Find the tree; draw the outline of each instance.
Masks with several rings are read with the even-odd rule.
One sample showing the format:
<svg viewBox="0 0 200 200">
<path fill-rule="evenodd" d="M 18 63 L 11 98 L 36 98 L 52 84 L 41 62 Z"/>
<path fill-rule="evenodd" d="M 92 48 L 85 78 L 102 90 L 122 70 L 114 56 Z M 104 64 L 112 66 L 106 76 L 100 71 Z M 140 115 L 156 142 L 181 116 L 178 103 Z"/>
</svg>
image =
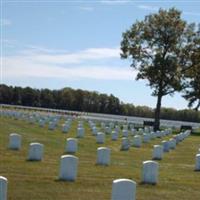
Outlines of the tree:
<svg viewBox="0 0 200 200">
<path fill-rule="evenodd" d="M 21 99 L 22 97 L 21 103 L 22 101 L 22 105 L 29 106 L 40 106 L 40 102 L 39 99 L 40 97 L 39 90 L 36 90 L 29 87 L 25 87 L 27 88 L 24 88 L 21 97 L 22 95 Z"/>
<path fill-rule="evenodd" d="M 184 74 L 185 76 L 185 83 L 186 87 L 184 91 L 185 94 L 183 96 L 185 99 L 189 101 L 188 106 L 189 108 L 194 107 L 194 111 L 195 109 L 197 112 L 200 107 L 200 23 L 198 29 L 191 37 L 192 42 L 188 45 L 190 50 L 189 55 L 190 55 L 191 65 L 190 63 L 191 67 L 187 70 L 186 70 Z M 195 26 L 193 26 L 193 29 L 195 29 Z"/>
<path fill-rule="evenodd" d="M 0 103 L 7 104 L 12 104 L 13 89 L 12 87 L 8 87 L 7 85 L 3 84 L 1 85 L 0 86 Z"/>
<path fill-rule="evenodd" d="M 10 103 L 14 104 L 13 103 L 17 105 L 21 105 L 22 103 L 22 93 L 23 89 L 20 87 L 14 87 L 13 90 L 12 102 Z"/>
<path fill-rule="evenodd" d="M 160 9 L 158 13 L 149 15 L 145 17 L 144 21 L 136 21 L 129 30 L 123 33 L 122 37 L 121 46 L 121 58 L 124 59 L 131 58 L 132 62 L 130 66 L 138 70 L 138 73 L 136 79 L 148 79 L 148 84 L 153 90 L 152 95 L 157 97 L 157 101 L 154 118 L 155 117 L 154 130 L 158 130 L 160 125 L 160 114 L 162 98 L 167 95 L 173 95 L 174 91 L 179 91 L 182 89 L 181 85 L 182 69 L 185 65 L 183 53 L 187 44 L 188 38 L 188 27 L 185 21 L 181 19 L 181 12 L 175 9 L 176 8 L 172 8 L 167 10 Z"/>
<path fill-rule="evenodd" d="M 53 108 L 54 106 L 54 99 L 52 93 L 52 91 L 48 89 L 41 89 L 40 94 L 40 103 L 42 107 L 49 108 Z"/>
</svg>

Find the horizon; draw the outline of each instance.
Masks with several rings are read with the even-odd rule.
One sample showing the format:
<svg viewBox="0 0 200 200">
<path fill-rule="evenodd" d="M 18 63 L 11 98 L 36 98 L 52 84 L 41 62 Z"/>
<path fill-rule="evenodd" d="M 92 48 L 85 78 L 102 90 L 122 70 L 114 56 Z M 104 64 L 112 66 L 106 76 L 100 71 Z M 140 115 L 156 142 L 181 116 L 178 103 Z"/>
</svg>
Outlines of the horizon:
<svg viewBox="0 0 200 200">
<path fill-rule="evenodd" d="M 6 1 L 2 1 L 1 24 L 1 84 L 23 87 L 56 89 L 60 89 L 66 86 L 75 89 L 79 89 L 91 91 L 96 91 L 100 93 L 112 94 L 125 103 L 130 103 L 136 106 L 147 106 L 151 108 L 155 108 L 156 102 L 156 98 L 151 96 L 152 90 L 146 85 L 148 81 L 136 81 L 135 78 L 137 72 L 130 67 L 130 60 L 121 60 L 119 55 L 120 51 L 119 47 L 122 39 L 122 32 L 126 31 L 136 20 L 142 20 L 148 14 L 157 12 L 159 8 L 167 9 L 173 7 L 182 11 L 182 18 L 189 22 L 199 23 L 200 11 L 199 13 L 200 2 L 196 1 L 189 2 L 183 1 L 172 1 L 169 7 L 169 2 L 151 1 L 78 1 L 75 2 L 71 1 L 66 2 L 60 1 L 56 2 L 50 1 Z M 176 93 L 173 97 L 169 96 L 164 97 L 162 103 L 162 107 L 168 108 L 181 109 L 187 109 L 188 102 L 184 100 L 180 93 Z"/>
</svg>

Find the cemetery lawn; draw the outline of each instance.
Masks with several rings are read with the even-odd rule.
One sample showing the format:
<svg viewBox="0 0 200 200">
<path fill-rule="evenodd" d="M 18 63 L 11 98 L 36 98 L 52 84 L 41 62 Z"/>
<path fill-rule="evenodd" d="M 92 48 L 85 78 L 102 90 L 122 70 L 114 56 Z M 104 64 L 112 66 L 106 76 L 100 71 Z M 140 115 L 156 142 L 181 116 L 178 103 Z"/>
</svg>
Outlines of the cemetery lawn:
<svg viewBox="0 0 200 200">
<path fill-rule="evenodd" d="M 102 145 L 96 144 L 96 141 L 89 128 L 88 123 L 84 123 L 86 136 L 78 141 L 78 151 L 75 155 L 79 158 L 78 175 L 76 182 L 64 182 L 58 180 L 58 176 L 60 160 L 60 156 L 64 154 L 65 140 L 69 137 L 75 137 L 76 133 L 77 121 L 73 121 L 69 133 L 63 134 L 60 127 L 53 131 L 48 130 L 47 126 L 42 128 L 35 124 L 29 124 L 28 122 L 1 117 L 0 124 L 1 129 L 0 136 L 0 175 L 5 176 L 8 180 L 8 200 L 62 200 L 66 199 L 71 200 L 107 200 L 111 199 L 112 180 L 120 178 L 128 178 L 137 182 L 136 195 L 136 200 L 189 200 L 200 200 L 200 172 L 194 172 L 195 156 L 200 145 L 200 135 L 196 134 L 188 137 L 182 142 L 177 145 L 176 149 L 164 154 L 163 160 L 159 161 L 159 183 L 156 185 L 144 185 L 140 183 L 141 177 L 142 161 L 151 160 L 152 148 L 154 144 L 160 144 L 163 139 L 156 139 L 151 141 L 147 144 L 143 144 L 141 148 L 137 148 L 131 147 L 129 151 L 120 151 L 121 138 L 116 141 L 111 141 L 110 136 L 106 135 L 106 142 Z M 28 152 L 28 147 L 30 142 L 39 142 L 44 144 L 44 158 L 42 162 L 31 162 L 26 160 Z M 101 146 L 111 147 L 111 165 L 106 167 L 99 166 L 95 165 L 96 159 L 96 149 Z M 22 148 L 19 152 L 7 149 L 8 144 L 9 134 L 14 132 L 22 135 Z M 169 136 L 164 138 L 168 140 Z"/>
</svg>

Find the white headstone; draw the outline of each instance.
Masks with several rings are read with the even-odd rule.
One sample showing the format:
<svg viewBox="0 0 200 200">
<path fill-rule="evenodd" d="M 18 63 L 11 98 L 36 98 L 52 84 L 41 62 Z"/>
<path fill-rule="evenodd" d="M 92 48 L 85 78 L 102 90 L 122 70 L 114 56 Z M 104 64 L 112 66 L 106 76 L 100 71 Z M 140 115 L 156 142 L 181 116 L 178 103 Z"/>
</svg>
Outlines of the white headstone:
<svg viewBox="0 0 200 200">
<path fill-rule="evenodd" d="M 120 129 L 119 125 L 118 127 L 117 125 L 114 130 L 115 131 L 118 133 L 119 133 Z"/>
<path fill-rule="evenodd" d="M 200 154 L 197 154 L 196 157 L 196 161 L 195 170 L 200 171 Z"/>
<path fill-rule="evenodd" d="M 142 135 L 140 134 L 142 134 L 144 130 L 141 128 L 138 129 L 138 134 Z"/>
<path fill-rule="evenodd" d="M 98 132 L 96 136 L 96 142 L 99 144 L 103 144 L 105 141 L 105 134 L 101 132 Z"/>
<path fill-rule="evenodd" d="M 136 134 L 136 129 L 132 128 L 131 130 L 131 134 L 132 136 Z"/>
<path fill-rule="evenodd" d="M 143 162 L 142 177 L 142 182 L 145 183 L 152 184 L 156 184 L 158 181 L 158 163 L 154 161 L 145 161 Z"/>
<path fill-rule="evenodd" d="M 176 135 L 172 137 L 176 140 L 176 144 L 178 144 L 180 142 L 179 139 L 179 135 Z"/>
<path fill-rule="evenodd" d="M 153 153 L 153 157 L 152 155 L 153 159 L 157 160 L 161 160 L 163 157 L 163 146 L 161 145 L 154 145 Z"/>
<path fill-rule="evenodd" d="M 113 129 L 114 127 L 114 123 L 112 122 L 110 123 L 109 124 L 110 128 Z"/>
<path fill-rule="evenodd" d="M 123 129 L 122 132 L 122 137 L 128 137 L 128 130 L 127 129 Z"/>
<path fill-rule="evenodd" d="M 169 145 L 170 149 L 175 149 L 176 145 L 176 140 L 173 138 L 172 137 L 169 141 Z"/>
<path fill-rule="evenodd" d="M 92 126 L 92 131 L 93 135 L 97 135 L 98 129 L 94 126 L 93 128 Z"/>
<path fill-rule="evenodd" d="M 49 122 L 48 130 L 49 128 L 49 130 L 53 130 L 57 127 L 56 126 L 55 122 Z"/>
<path fill-rule="evenodd" d="M 63 124 L 62 127 L 62 131 L 63 133 L 67 133 L 69 130 L 69 124 Z"/>
<path fill-rule="evenodd" d="M 124 124 L 123 127 L 124 130 L 127 130 L 128 129 L 128 125 Z"/>
<path fill-rule="evenodd" d="M 161 131 L 156 131 L 156 137 L 161 138 L 162 136 L 162 135 Z"/>
<path fill-rule="evenodd" d="M 129 150 L 130 144 L 129 139 L 125 137 L 123 138 L 122 139 L 121 150 Z"/>
<path fill-rule="evenodd" d="M 78 146 L 77 143 L 77 139 L 73 138 L 68 138 L 66 143 L 65 152 L 70 153 L 76 153 L 77 151 Z"/>
<path fill-rule="evenodd" d="M 136 147 L 141 147 L 142 143 L 142 139 L 140 135 L 135 135 L 133 141 L 133 146 Z"/>
<path fill-rule="evenodd" d="M 16 133 L 12 133 L 11 135 L 10 133 L 9 140 L 9 148 L 15 150 L 19 150 L 21 147 L 21 135 L 20 135 Z"/>
<path fill-rule="evenodd" d="M 144 133 L 149 133 L 150 131 L 149 127 L 145 126 L 147 127 L 144 127 Z"/>
<path fill-rule="evenodd" d="M 111 127 L 105 127 L 105 132 L 106 134 L 110 134 L 112 130 Z"/>
<path fill-rule="evenodd" d="M 118 132 L 114 130 L 115 131 L 112 131 L 111 137 L 113 141 L 114 139 L 114 141 L 118 139 Z"/>
<path fill-rule="evenodd" d="M 101 122 L 101 128 L 104 129 L 105 129 L 105 123 L 103 122 Z"/>
<path fill-rule="evenodd" d="M 169 141 L 164 141 L 166 140 L 162 141 L 163 149 L 164 152 L 169 152 L 170 148 Z"/>
<path fill-rule="evenodd" d="M 60 167 L 59 178 L 60 180 L 71 181 L 75 181 L 77 176 L 78 159 L 76 156 L 70 155 L 65 155 L 61 156 L 61 162 Z"/>
<path fill-rule="evenodd" d="M 34 161 L 38 161 L 42 160 L 43 156 L 43 153 L 44 145 L 39 143 L 31 143 L 29 146 L 29 151 L 28 160 Z"/>
<path fill-rule="evenodd" d="M 78 128 L 77 129 L 77 137 L 79 138 L 83 138 L 84 136 L 84 128 L 80 127 Z"/>
<path fill-rule="evenodd" d="M 7 200 L 7 182 L 8 184 L 7 178 L 3 177 L 4 176 L 0 176 L 0 200 Z"/>
<path fill-rule="evenodd" d="M 40 127 L 44 127 L 45 125 L 45 120 L 41 119 L 39 121 L 39 125 Z"/>
<path fill-rule="evenodd" d="M 99 147 L 97 150 L 97 164 L 100 165 L 109 165 L 110 163 L 110 149 L 106 147 Z"/>
<path fill-rule="evenodd" d="M 150 134 L 150 138 L 153 139 L 157 138 L 156 137 L 156 133 L 155 132 L 151 132 Z"/>
<path fill-rule="evenodd" d="M 136 183 L 134 181 L 127 179 L 117 179 L 113 181 L 112 188 L 112 195 L 111 199 L 114 200 L 135 200 L 136 198 Z"/>
<path fill-rule="evenodd" d="M 150 134 L 148 133 L 144 133 L 143 136 L 143 141 L 144 143 L 148 143 L 150 140 Z"/>
</svg>

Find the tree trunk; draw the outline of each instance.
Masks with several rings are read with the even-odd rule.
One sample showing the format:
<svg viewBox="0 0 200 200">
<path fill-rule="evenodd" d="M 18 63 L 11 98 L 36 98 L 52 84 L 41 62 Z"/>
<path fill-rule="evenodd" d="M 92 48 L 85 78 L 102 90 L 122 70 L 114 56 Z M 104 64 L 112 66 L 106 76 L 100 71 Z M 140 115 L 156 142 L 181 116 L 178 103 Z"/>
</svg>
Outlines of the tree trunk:
<svg viewBox="0 0 200 200">
<path fill-rule="evenodd" d="M 154 131 L 155 131 L 159 130 L 160 126 L 160 115 L 161 105 L 162 95 L 160 94 L 158 94 L 157 101 L 156 109 L 155 110 L 155 114 L 154 127 Z"/>
</svg>

